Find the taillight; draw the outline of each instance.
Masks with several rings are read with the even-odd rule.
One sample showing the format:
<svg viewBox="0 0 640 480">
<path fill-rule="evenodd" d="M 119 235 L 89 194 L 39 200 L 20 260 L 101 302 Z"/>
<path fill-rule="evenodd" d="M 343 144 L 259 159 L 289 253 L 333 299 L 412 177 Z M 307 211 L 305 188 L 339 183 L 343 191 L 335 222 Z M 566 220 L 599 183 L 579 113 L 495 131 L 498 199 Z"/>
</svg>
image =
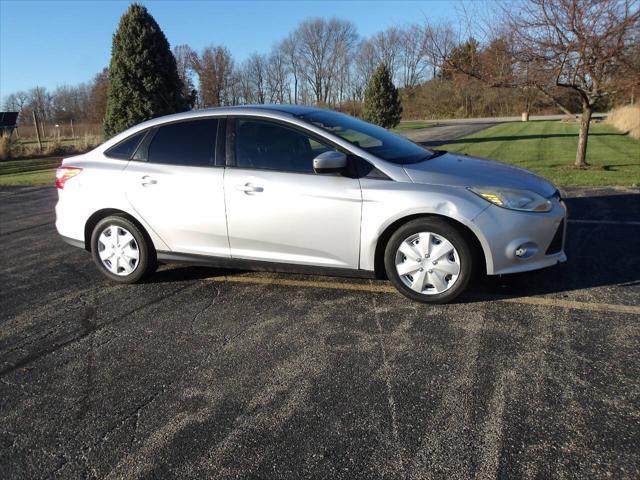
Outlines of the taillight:
<svg viewBox="0 0 640 480">
<path fill-rule="evenodd" d="M 56 187 L 59 189 L 63 189 L 66 182 L 70 179 L 79 174 L 82 170 L 82 168 L 67 166 L 62 166 L 56 169 Z"/>
</svg>

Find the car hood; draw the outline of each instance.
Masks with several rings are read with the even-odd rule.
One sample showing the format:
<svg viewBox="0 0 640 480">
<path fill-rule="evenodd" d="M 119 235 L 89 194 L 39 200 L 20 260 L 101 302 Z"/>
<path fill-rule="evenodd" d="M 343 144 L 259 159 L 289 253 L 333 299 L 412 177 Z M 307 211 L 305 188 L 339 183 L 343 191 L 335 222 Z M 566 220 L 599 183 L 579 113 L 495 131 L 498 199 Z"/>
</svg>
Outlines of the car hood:
<svg viewBox="0 0 640 480">
<path fill-rule="evenodd" d="M 418 163 L 404 165 L 404 169 L 414 183 L 459 186 L 467 187 L 472 186 L 487 186 L 529 190 L 545 197 L 553 195 L 556 191 L 556 187 L 546 179 L 524 169 L 494 161 L 456 154 L 447 152 L 432 159 Z"/>
</svg>

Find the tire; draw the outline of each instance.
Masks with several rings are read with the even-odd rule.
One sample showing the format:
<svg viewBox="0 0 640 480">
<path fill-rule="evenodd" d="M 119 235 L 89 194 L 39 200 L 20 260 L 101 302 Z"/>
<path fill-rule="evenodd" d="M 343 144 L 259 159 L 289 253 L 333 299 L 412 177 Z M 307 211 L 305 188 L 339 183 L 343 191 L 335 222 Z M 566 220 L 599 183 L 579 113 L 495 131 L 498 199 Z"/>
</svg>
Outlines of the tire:
<svg viewBox="0 0 640 480">
<path fill-rule="evenodd" d="M 151 242 L 148 238 L 133 222 L 122 216 L 110 216 L 99 221 L 92 232 L 91 241 L 91 250 L 93 259 L 101 273 L 114 282 L 126 284 L 138 282 L 156 269 L 155 251 Z M 115 240 L 112 235 L 116 235 Z"/>
<path fill-rule="evenodd" d="M 461 232 L 443 219 L 425 217 L 408 222 L 399 228 L 390 238 L 385 250 L 384 262 L 387 275 L 392 284 L 404 295 L 410 299 L 425 303 L 446 303 L 452 301 L 465 291 L 472 277 L 475 263 L 470 243 Z"/>
</svg>

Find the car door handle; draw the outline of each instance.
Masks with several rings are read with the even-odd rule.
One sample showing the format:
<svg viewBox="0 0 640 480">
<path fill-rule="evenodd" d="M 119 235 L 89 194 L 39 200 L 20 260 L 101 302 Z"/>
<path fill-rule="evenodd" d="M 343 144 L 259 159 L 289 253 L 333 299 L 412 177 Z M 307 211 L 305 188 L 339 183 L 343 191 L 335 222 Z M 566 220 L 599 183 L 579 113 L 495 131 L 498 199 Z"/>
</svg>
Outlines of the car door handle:
<svg viewBox="0 0 640 480">
<path fill-rule="evenodd" d="M 151 176 L 147 175 L 146 175 L 141 178 L 141 185 L 144 186 L 148 186 L 157 184 L 157 180 L 153 179 Z"/>
<path fill-rule="evenodd" d="M 248 183 L 244 185 L 238 185 L 236 186 L 236 190 L 241 191 L 247 194 L 263 192 L 264 188 L 262 187 L 253 185 L 249 183 Z"/>
</svg>

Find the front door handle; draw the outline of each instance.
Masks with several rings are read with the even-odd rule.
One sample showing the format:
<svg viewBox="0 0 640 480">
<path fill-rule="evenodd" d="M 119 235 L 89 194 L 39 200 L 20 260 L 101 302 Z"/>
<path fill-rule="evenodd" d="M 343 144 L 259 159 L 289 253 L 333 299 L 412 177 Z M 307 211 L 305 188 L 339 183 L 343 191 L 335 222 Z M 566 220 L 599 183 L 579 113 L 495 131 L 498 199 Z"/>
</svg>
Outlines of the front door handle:
<svg viewBox="0 0 640 480">
<path fill-rule="evenodd" d="M 245 194 L 249 194 L 263 192 L 265 188 L 258 186 L 256 186 L 249 183 L 242 185 L 238 185 L 236 186 L 236 190 L 244 192 Z"/>
<path fill-rule="evenodd" d="M 157 180 L 153 179 L 151 176 L 147 175 L 146 175 L 141 178 L 141 185 L 144 186 L 148 186 L 157 184 Z"/>
</svg>

